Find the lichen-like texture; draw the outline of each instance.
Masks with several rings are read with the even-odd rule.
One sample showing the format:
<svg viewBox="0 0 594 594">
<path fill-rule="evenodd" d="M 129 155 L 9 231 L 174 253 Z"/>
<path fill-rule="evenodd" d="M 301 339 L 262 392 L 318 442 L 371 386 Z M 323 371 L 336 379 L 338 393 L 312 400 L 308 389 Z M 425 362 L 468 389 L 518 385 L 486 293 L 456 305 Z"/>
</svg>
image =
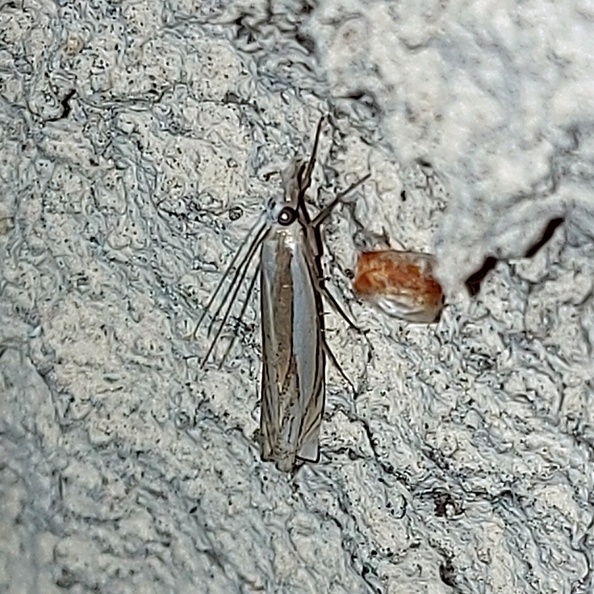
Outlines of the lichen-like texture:
<svg viewBox="0 0 594 594">
<path fill-rule="evenodd" d="M 159 593 L 590 594 L 593 590 L 594 342 L 594 11 L 592 1 L 410 0 L 282 0 L 0 1 L 0 591 L 8 594 Z M 258 442 L 260 351 L 257 284 L 242 314 L 249 278 L 207 364 L 200 366 L 217 327 L 193 330 L 223 272 L 267 200 L 282 191 L 282 175 L 296 155 L 307 155 L 319 116 L 330 114 L 319 152 L 311 201 L 322 204 L 369 172 L 372 176 L 328 220 L 325 230 L 327 287 L 361 329 L 358 334 L 328 305 L 326 338 L 352 388 L 329 362 L 320 461 L 289 475 L 260 460 Z M 392 248 L 435 253 L 448 303 L 438 325 L 406 325 L 356 300 L 349 286 L 358 247 L 373 235 L 390 238 Z"/>
</svg>

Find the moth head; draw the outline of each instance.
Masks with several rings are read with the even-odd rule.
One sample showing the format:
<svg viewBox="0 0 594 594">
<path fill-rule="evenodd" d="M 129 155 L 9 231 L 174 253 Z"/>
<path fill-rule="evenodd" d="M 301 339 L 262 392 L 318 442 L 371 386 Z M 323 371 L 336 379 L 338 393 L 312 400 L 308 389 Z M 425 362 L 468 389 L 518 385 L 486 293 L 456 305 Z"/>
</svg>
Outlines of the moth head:
<svg viewBox="0 0 594 594">
<path fill-rule="evenodd" d="M 288 226 L 292 224 L 297 218 L 298 214 L 296 209 L 292 206 L 286 205 L 280 211 L 277 217 L 277 223 L 283 226 Z"/>
</svg>

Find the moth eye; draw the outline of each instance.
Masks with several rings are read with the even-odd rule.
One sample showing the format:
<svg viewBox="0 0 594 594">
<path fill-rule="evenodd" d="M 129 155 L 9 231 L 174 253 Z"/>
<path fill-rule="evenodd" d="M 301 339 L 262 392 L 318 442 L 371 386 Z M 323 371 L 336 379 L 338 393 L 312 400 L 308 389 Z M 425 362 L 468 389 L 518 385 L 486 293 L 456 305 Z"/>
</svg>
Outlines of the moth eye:
<svg viewBox="0 0 594 594">
<path fill-rule="evenodd" d="M 297 217 L 297 210 L 291 207 L 287 206 L 280 211 L 277 220 L 280 225 L 287 226 L 291 224 L 295 221 Z"/>
</svg>

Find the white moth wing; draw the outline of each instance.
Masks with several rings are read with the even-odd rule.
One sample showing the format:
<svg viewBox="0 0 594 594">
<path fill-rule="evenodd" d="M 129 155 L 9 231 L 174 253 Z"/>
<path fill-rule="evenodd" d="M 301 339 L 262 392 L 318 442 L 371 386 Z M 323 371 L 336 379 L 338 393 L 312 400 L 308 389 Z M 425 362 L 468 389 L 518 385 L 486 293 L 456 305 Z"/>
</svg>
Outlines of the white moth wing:
<svg viewBox="0 0 594 594">
<path fill-rule="evenodd" d="M 292 274 L 294 281 L 294 312 L 293 351 L 297 365 L 299 401 L 298 410 L 300 425 L 297 456 L 302 459 L 316 462 L 319 457 L 318 441 L 324 406 L 324 357 L 322 343 L 322 331 L 321 298 L 314 284 L 312 265 L 304 249 L 296 249 L 292 263 Z"/>
<path fill-rule="evenodd" d="M 261 314 L 262 348 L 261 412 L 261 454 L 263 460 L 276 460 L 278 453 L 278 445 L 280 440 L 281 424 L 281 384 L 279 376 L 279 355 L 278 346 L 281 338 L 277 333 L 278 326 L 275 322 L 279 314 L 279 309 L 276 300 L 278 263 L 276 256 L 278 241 L 269 237 L 262 245 L 261 260 Z"/>
<path fill-rule="evenodd" d="M 297 458 L 312 461 L 318 460 L 318 439 L 324 404 L 324 362 L 319 311 L 320 298 L 314 286 L 308 256 L 302 247 L 304 243 L 301 228 L 297 225 L 272 232 L 263 244 L 261 258 L 261 313 L 263 358 L 261 414 L 262 459 L 274 460 L 279 468 L 287 471 L 293 468 Z"/>
</svg>

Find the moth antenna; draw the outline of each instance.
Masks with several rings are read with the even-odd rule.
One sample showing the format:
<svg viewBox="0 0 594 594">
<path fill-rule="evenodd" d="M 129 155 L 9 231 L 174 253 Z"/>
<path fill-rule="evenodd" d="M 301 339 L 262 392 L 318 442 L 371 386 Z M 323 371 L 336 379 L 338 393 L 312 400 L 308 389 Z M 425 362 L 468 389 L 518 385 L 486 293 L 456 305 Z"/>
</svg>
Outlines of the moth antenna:
<svg viewBox="0 0 594 594">
<path fill-rule="evenodd" d="M 243 240 L 212 294 L 199 319 L 192 334 L 192 338 L 195 339 L 198 330 L 207 314 L 210 310 L 216 298 L 220 292 L 239 258 L 253 233 L 257 228 L 257 234 L 261 233 L 263 228 L 267 228 L 265 224 L 263 224 L 264 215 L 261 215 L 258 221 L 253 226 Z M 237 271 L 241 269 L 245 262 L 245 256 L 237 268 L 235 270 L 235 276 L 237 276 Z"/>
<path fill-rule="evenodd" d="M 247 306 L 250 301 L 251 295 L 260 272 L 260 263 L 258 263 L 257 267 L 251 280 L 238 319 L 240 323 L 246 311 Z M 234 344 L 238 334 L 234 333 L 232 338 L 219 364 L 218 368 L 221 369 L 225 362 Z"/>
<path fill-rule="evenodd" d="M 200 367 L 202 368 L 210 356 L 227 321 L 231 311 L 235 303 L 235 299 L 248 272 L 255 253 L 269 231 L 265 227 L 259 232 L 259 236 L 252 243 L 246 255 L 242 260 L 233 277 L 231 285 L 228 292 L 224 295 L 219 306 L 213 315 L 213 319 L 209 325 L 208 329 L 208 333 L 210 333 L 216 321 L 223 306 L 227 301 L 227 306 L 221 318 L 220 324 Z"/>
<path fill-rule="evenodd" d="M 301 192 L 305 192 L 308 188 L 311 182 L 311 177 L 317 156 L 317 153 L 322 126 L 327 117 L 326 114 L 320 118 L 317 126 L 311 155 L 306 168 L 302 179 L 300 179 L 301 184 L 300 187 Z"/>
</svg>

